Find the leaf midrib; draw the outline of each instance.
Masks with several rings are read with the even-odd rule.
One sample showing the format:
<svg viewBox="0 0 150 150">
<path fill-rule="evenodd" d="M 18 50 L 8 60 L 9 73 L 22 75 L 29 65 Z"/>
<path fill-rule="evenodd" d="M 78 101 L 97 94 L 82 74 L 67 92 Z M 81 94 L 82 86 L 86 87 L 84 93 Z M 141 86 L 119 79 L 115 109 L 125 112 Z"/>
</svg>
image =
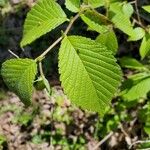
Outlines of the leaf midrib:
<svg viewBox="0 0 150 150">
<path fill-rule="evenodd" d="M 85 66 L 84 65 L 84 64 L 79 56 L 76 51 L 73 45 L 69 39 L 67 37 L 67 39 L 71 45 L 75 52 L 78 58 L 81 63 L 87 74 L 89 79 L 90 79 L 91 84 L 93 87 L 95 94 L 98 100 L 99 98 L 100 99 L 98 95 L 97 91 L 91 78 L 90 75 L 89 75 L 87 70 Z M 105 103 L 106 102 L 101 99 L 101 101 L 97 100 L 99 101 L 97 102 L 101 105 L 102 104 L 101 102 L 102 100 L 103 104 L 104 105 L 108 105 Z"/>
</svg>

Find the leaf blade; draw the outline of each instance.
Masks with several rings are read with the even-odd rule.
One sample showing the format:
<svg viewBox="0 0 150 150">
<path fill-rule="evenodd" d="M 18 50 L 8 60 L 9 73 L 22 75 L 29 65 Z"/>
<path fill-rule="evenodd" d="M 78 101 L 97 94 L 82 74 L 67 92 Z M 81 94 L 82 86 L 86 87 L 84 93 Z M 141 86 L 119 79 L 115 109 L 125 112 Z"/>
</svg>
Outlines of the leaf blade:
<svg viewBox="0 0 150 150">
<path fill-rule="evenodd" d="M 119 83 L 121 77 L 120 76 L 120 70 L 118 66 L 115 62 L 115 60 L 113 56 L 109 53 L 105 47 L 98 43 L 92 40 L 83 37 L 75 36 L 71 36 L 69 37 L 65 37 L 62 43 L 59 53 L 59 73 L 61 74 L 60 79 L 64 88 L 65 91 L 69 97 L 75 104 L 91 111 L 96 111 L 102 114 L 103 114 L 105 109 L 109 104 L 112 97 Z M 113 78 L 108 76 L 108 71 L 113 77 Z M 107 80 L 111 81 L 111 85 L 108 81 Z M 101 61 L 98 61 L 99 57 Z"/>
<path fill-rule="evenodd" d="M 6 84 L 9 88 L 11 90 L 16 93 L 24 104 L 28 106 L 28 105 L 32 104 L 31 103 L 33 88 L 33 83 L 35 76 L 37 72 L 37 66 L 35 61 L 30 59 L 10 59 L 3 63 L 1 72 L 2 74 L 2 76 Z"/>
<path fill-rule="evenodd" d="M 52 30 L 67 20 L 66 16 L 64 12 L 61 8 L 55 1 L 51 0 L 42 0 L 38 2 L 37 3 L 31 10 L 27 15 L 27 17 L 25 21 L 24 27 L 23 38 L 21 42 L 21 47 L 25 46 L 25 45 L 29 44 L 44 34 L 51 31 Z"/>
<path fill-rule="evenodd" d="M 65 3 L 67 9 L 71 11 L 77 13 L 75 12 L 79 12 L 80 6 L 80 0 L 66 0 Z"/>
</svg>

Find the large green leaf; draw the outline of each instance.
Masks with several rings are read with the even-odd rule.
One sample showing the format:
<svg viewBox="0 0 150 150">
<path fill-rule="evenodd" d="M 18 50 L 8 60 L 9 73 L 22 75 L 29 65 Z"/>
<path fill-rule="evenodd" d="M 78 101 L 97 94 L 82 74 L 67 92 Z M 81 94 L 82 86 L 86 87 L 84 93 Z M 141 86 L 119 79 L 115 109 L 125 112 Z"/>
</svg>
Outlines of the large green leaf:
<svg viewBox="0 0 150 150">
<path fill-rule="evenodd" d="M 106 107 L 109 106 L 111 100 L 120 82 L 121 74 L 120 67 L 116 64 L 116 60 L 110 52 L 106 48 L 106 47 L 90 39 L 78 36 L 70 36 L 63 39 L 59 53 L 59 67 L 60 79 L 65 92 L 72 101 L 77 105 L 88 110 L 98 112 L 102 114 L 104 113 Z"/>
<path fill-rule="evenodd" d="M 33 87 L 33 83 L 35 76 L 37 72 L 37 66 L 35 61 L 30 59 L 10 59 L 3 63 L 2 68 L 2 72 L 1 70 L 2 76 L 6 84 L 10 89 L 11 90 L 17 94 L 25 105 L 30 105 L 31 103 Z"/>
<path fill-rule="evenodd" d="M 150 54 L 150 35 L 148 32 L 144 37 L 141 44 L 140 49 L 140 54 L 142 59 L 146 56 Z"/>
<path fill-rule="evenodd" d="M 29 44 L 36 39 L 50 31 L 58 26 L 67 20 L 65 13 L 63 11 L 59 5 L 53 0 L 40 0 L 31 10 L 28 14 L 26 19 L 25 22 L 23 36 L 23 40 L 22 38 L 21 45 L 22 47 L 28 44 Z"/>
<path fill-rule="evenodd" d="M 110 6 L 109 11 L 109 19 L 113 22 L 116 27 L 128 35 L 132 35 L 133 29 L 132 24 L 128 15 L 125 14 L 122 9 L 124 9 L 121 7 L 123 7 L 122 3 L 118 2 L 114 3 L 113 2 Z"/>
<path fill-rule="evenodd" d="M 97 42 L 104 44 L 107 48 L 107 49 L 112 51 L 113 54 L 117 54 L 116 53 L 118 49 L 118 43 L 117 38 L 114 32 L 115 31 L 108 31 L 105 33 L 103 33 L 99 35 L 96 39 Z"/>
<path fill-rule="evenodd" d="M 66 8 L 73 12 L 79 12 L 80 8 L 80 0 L 66 0 L 65 2 Z"/>
<path fill-rule="evenodd" d="M 107 26 L 109 23 L 106 17 L 101 14 L 100 15 L 97 11 L 93 10 L 88 10 L 83 13 L 85 14 L 81 14 L 81 17 L 84 22 L 91 28 L 89 29 L 96 31 L 100 33 L 104 33 L 107 32 L 109 27 Z"/>
</svg>

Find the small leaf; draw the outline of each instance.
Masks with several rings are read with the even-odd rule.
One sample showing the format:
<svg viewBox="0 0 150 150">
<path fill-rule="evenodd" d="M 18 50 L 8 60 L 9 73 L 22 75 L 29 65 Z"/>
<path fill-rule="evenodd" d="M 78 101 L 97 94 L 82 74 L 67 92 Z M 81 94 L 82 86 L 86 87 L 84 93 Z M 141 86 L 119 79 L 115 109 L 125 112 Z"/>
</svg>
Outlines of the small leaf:
<svg viewBox="0 0 150 150">
<path fill-rule="evenodd" d="M 118 43 L 117 38 L 114 32 L 115 31 L 108 31 L 105 33 L 103 33 L 99 35 L 96 39 L 96 41 L 100 43 L 105 45 L 109 51 L 110 50 L 111 50 L 113 54 L 117 54 L 116 53 L 118 49 Z"/>
<path fill-rule="evenodd" d="M 25 45 L 29 44 L 41 36 L 45 34 L 58 26 L 67 20 L 66 16 L 64 12 L 58 4 L 53 0 L 41 0 L 37 2 L 37 3 L 31 10 L 27 15 L 27 17 L 25 21 L 24 27 L 23 38 L 21 42 L 21 47 L 25 46 Z"/>
<path fill-rule="evenodd" d="M 97 11 L 93 10 L 88 10 L 83 14 L 81 14 L 81 17 L 82 19 L 90 28 L 91 29 L 100 33 L 104 33 L 108 31 L 109 27 L 107 26 L 109 23 L 107 18 L 101 14 L 100 15 Z"/>
<path fill-rule="evenodd" d="M 123 7 L 122 8 L 123 13 L 129 17 L 130 18 L 134 12 L 133 6 L 129 3 L 124 3 Z"/>
<path fill-rule="evenodd" d="M 141 44 L 140 49 L 140 54 L 142 59 L 144 59 L 146 55 L 147 57 L 150 53 L 150 34 L 147 33 L 144 37 Z"/>
<path fill-rule="evenodd" d="M 123 98 L 126 100 L 135 100 L 141 98 L 145 98 L 147 94 L 150 90 L 150 76 L 146 77 L 148 76 L 141 78 L 138 82 L 134 83 L 134 78 L 132 82 L 132 79 L 131 81 L 129 80 L 130 83 L 132 83 L 129 88 L 128 86 L 127 89 L 124 90 L 127 91 L 123 94 Z"/>
<path fill-rule="evenodd" d="M 105 1 L 103 0 L 83 0 L 83 1 L 85 4 L 90 5 L 95 8 L 100 7 L 105 5 Z"/>
<path fill-rule="evenodd" d="M 150 13 L 150 5 L 146 5 L 148 6 L 143 6 L 142 8 L 149 13 Z"/>
<path fill-rule="evenodd" d="M 1 72 L 2 74 L 2 76 L 6 84 L 9 88 L 11 90 L 17 94 L 20 98 L 23 103 L 28 106 L 28 105 L 32 104 L 31 103 L 33 88 L 33 83 L 35 76 L 37 72 L 37 66 L 35 61 L 30 59 L 10 59 L 3 63 Z"/>
<path fill-rule="evenodd" d="M 138 27 L 134 29 L 132 33 L 128 39 L 128 41 L 135 41 L 139 40 L 143 38 L 145 34 L 145 30 L 139 27 Z"/>
<path fill-rule="evenodd" d="M 132 69 L 141 70 L 145 70 L 146 69 L 145 66 L 135 59 L 133 58 L 127 57 L 123 57 L 120 59 L 120 63 L 122 67 Z"/>
<path fill-rule="evenodd" d="M 41 90 L 46 89 L 47 94 L 50 95 L 51 94 L 51 90 L 50 85 L 48 81 L 44 76 L 41 76 L 36 80 L 34 85 L 37 90 Z"/>
<path fill-rule="evenodd" d="M 129 17 L 127 16 L 129 15 L 124 14 L 122 10 L 122 3 L 118 2 L 114 2 L 116 3 L 112 3 L 110 6 L 109 11 L 109 19 L 113 22 L 116 27 L 128 35 L 132 35 L 133 29 L 132 24 Z"/>
<path fill-rule="evenodd" d="M 110 52 L 106 48 L 106 47 L 98 43 L 93 40 L 79 36 L 70 36 L 63 39 L 59 53 L 59 67 L 60 79 L 65 92 L 71 100 L 73 102 L 77 105 L 85 109 L 98 112 L 101 114 L 103 114 L 109 105 L 112 98 L 115 93 L 118 86 L 120 82 L 121 76 L 121 72 L 119 67 L 116 63 L 116 60 Z"/>
<path fill-rule="evenodd" d="M 80 0 L 66 0 L 65 3 L 67 9 L 73 12 L 79 12 L 80 8 Z"/>
</svg>

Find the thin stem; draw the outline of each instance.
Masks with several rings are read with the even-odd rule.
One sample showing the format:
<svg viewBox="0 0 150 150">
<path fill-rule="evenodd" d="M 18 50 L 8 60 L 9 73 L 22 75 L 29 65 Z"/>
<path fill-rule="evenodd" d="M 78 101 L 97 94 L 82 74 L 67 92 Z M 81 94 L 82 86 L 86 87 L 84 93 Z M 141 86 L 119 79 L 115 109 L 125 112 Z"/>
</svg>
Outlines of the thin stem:
<svg viewBox="0 0 150 150">
<path fill-rule="evenodd" d="M 132 1 L 128 3 L 132 4 L 135 4 L 137 2 L 135 1 Z"/>
<path fill-rule="evenodd" d="M 40 60 L 39 65 L 39 69 L 41 77 L 44 77 L 44 74 L 42 66 L 42 62 Z"/>
<path fill-rule="evenodd" d="M 138 8 L 138 0 L 135 0 L 135 7 L 137 15 L 138 21 L 141 25 L 142 23 L 140 17 L 139 11 Z"/>
<path fill-rule="evenodd" d="M 62 35 L 62 36 L 57 39 L 50 47 L 47 47 L 49 48 L 45 50 L 40 56 L 35 59 L 37 61 L 41 61 L 49 51 L 53 48 L 62 40 L 65 34 L 66 35 L 67 35 L 71 28 L 74 22 L 79 18 L 80 14 L 79 12 L 78 14 L 73 17 L 70 22 L 68 26 L 64 32 L 64 35 Z"/>
<path fill-rule="evenodd" d="M 131 149 L 133 145 L 140 144 L 146 143 L 150 143 L 150 140 L 146 140 L 144 141 L 140 140 L 138 141 L 137 141 L 133 143 L 132 144 L 132 145 L 130 145 L 129 149 Z"/>
<path fill-rule="evenodd" d="M 134 23 L 135 23 L 145 30 L 147 32 L 149 32 L 147 28 L 140 22 L 134 18 L 132 18 Z"/>
<path fill-rule="evenodd" d="M 17 55 L 9 49 L 8 48 L 8 52 L 14 56 L 14 57 L 19 58 L 19 56 Z"/>
<path fill-rule="evenodd" d="M 114 133 L 112 130 L 111 132 L 102 139 L 92 150 L 95 150 L 108 140 Z"/>
</svg>

